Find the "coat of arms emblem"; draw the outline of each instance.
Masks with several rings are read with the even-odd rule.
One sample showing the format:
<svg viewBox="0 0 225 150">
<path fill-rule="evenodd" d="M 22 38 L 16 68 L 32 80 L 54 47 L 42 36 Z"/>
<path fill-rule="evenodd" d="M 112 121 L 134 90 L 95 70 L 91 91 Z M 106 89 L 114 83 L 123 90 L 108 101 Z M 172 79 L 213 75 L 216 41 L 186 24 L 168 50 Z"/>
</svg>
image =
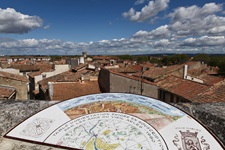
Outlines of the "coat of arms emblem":
<svg viewBox="0 0 225 150">
<path fill-rule="evenodd" d="M 202 136 L 200 140 L 198 137 L 198 132 L 192 132 L 188 130 L 184 131 L 180 131 L 180 140 L 178 135 L 177 135 L 173 138 L 175 138 L 173 141 L 174 145 L 176 146 L 178 150 L 210 150 L 210 148 L 209 144 L 205 143 L 205 140 Z"/>
</svg>

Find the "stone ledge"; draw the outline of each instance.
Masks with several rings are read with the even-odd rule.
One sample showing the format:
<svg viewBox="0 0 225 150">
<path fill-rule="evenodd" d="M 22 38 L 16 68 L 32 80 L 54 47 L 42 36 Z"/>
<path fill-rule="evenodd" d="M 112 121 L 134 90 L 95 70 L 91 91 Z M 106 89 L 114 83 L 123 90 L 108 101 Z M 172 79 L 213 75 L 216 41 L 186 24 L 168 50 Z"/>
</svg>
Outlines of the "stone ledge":
<svg viewBox="0 0 225 150">
<path fill-rule="evenodd" d="M 0 121 L 0 135 L 1 133 L 0 141 L 0 149 L 3 150 L 58 150 L 58 148 L 55 148 L 48 146 L 39 145 L 31 143 L 15 140 L 4 138 L 2 137 L 5 133 L 16 125 L 23 121 L 27 118 L 41 110 L 46 108 L 58 102 L 56 101 L 44 101 L 30 100 L 26 101 L 6 100 L 0 100 L 0 116 L 1 114 Z"/>
</svg>

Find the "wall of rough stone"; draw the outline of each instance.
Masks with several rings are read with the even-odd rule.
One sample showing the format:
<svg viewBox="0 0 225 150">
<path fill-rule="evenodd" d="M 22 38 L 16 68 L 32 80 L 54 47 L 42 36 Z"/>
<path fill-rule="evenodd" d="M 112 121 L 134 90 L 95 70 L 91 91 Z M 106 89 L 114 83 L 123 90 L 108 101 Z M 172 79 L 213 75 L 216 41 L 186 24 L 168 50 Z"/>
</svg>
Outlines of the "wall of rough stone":
<svg viewBox="0 0 225 150">
<path fill-rule="evenodd" d="M 26 101 L 6 100 L 0 100 L 0 116 L 1 114 L 0 121 L 0 136 L 1 134 L 0 141 L 0 150 L 56 150 L 59 148 L 54 148 L 47 146 L 39 145 L 32 143 L 25 142 L 17 140 L 9 139 L 1 137 L 8 131 L 16 125 L 23 121 L 27 118 L 41 110 L 50 106 L 56 103 L 56 101 L 40 101 L 30 100 Z"/>
<path fill-rule="evenodd" d="M 177 107 L 186 112 L 192 116 L 196 119 L 212 132 L 216 137 L 220 139 L 224 146 L 225 144 L 225 103 L 219 102 L 221 103 L 185 103 L 171 104 Z"/>
</svg>

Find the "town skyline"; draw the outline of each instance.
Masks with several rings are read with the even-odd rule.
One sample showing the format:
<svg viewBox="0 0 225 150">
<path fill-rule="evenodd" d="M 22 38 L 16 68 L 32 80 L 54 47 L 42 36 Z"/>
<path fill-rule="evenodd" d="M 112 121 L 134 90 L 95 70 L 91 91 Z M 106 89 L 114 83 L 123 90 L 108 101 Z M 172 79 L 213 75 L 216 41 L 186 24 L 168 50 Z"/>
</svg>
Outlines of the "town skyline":
<svg viewBox="0 0 225 150">
<path fill-rule="evenodd" d="M 192 53 L 225 54 L 225 24 L 225 11 L 223 0 L 205 1 L 187 1 L 157 0 L 126 0 L 122 1 L 116 0 L 112 1 L 94 0 L 82 0 L 75 1 L 69 0 L 65 1 L 59 0 L 55 1 L 49 0 L 48 2 L 41 0 L 26 1 L 4 0 L 0 2 L 0 55 L 70 55 L 79 54 L 84 51 L 91 55 L 115 55 L 132 54 L 130 55 L 145 54 L 176 53 L 184 53 L 188 54 Z"/>
</svg>

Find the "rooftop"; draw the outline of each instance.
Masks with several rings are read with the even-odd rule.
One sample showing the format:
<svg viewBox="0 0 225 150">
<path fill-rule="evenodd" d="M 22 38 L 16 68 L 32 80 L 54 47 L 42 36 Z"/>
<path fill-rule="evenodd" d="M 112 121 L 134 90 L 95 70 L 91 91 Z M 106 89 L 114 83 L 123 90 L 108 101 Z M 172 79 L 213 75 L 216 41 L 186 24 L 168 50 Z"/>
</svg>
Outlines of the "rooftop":
<svg viewBox="0 0 225 150">
<path fill-rule="evenodd" d="M 14 74 L 1 71 L 0 72 L 0 77 L 7 78 L 13 80 L 21 81 L 24 82 L 28 82 L 28 79 L 26 77 L 19 75 Z"/>
<path fill-rule="evenodd" d="M 156 68 L 144 71 L 143 76 L 143 77 L 147 78 L 156 79 L 169 74 L 182 68 L 183 68 L 183 65 L 172 65 L 174 66 L 169 66 L 165 68 Z"/>
<path fill-rule="evenodd" d="M 210 85 L 194 82 L 195 81 L 185 80 L 174 76 L 170 76 L 158 82 L 157 83 L 157 84 L 160 88 L 164 90 L 182 97 L 193 102 L 225 102 L 225 82 L 222 80 L 217 81 L 219 82 L 214 82 L 217 84 Z"/>
<path fill-rule="evenodd" d="M 121 76 L 135 80 L 139 81 L 143 81 L 141 82 L 145 83 L 153 85 L 157 85 L 156 84 L 145 79 L 141 79 L 140 77 L 134 76 L 129 75 L 122 73 L 109 69 L 108 71 L 111 73 Z"/>
<path fill-rule="evenodd" d="M 83 75 L 85 76 L 90 75 L 95 75 L 95 72 L 87 70 L 80 70 L 82 71 L 74 72 L 70 71 L 64 72 L 60 74 L 57 74 L 57 75 L 46 78 L 38 82 L 38 84 L 40 84 L 43 91 L 46 91 L 44 90 L 48 89 L 48 82 L 78 82 L 80 79 L 82 74 Z"/>
<path fill-rule="evenodd" d="M 51 64 L 46 63 L 42 64 L 13 64 L 12 67 L 21 71 L 48 71 L 53 69 L 53 65 Z"/>
<path fill-rule="evenodd" d="M 225 83 L 223 82 L 219 82 L 221 83 L 218 83 L 209 88 L 205 91 L 201 93 L 192 99 L 193 101 L 198 102 L 198 101 L 203 102 L 225 102 Z"/>
<path fill-rule="evenodd" d="M 224 78 L 215 76 L 213 75 L 204 74 L 204 75 L 199 76 L 199 78 L 203 80 L 204 83 L 209 85 L 213 85 L 224 80 Z"/>
<path fill-rule="evenodd" d="M 124 67 L 122 68 L 117 68 L 109 69 L 115 72 L 124 73 L 135 73 L 138 71 L 132 68 L 134 67 Z"/>
<path fill-rule="evenodd" d="M 98 83 L 98 81 L 85 81 L 83 82 L 74 82 L 68 83 L 70 82 L 65 83 L 61 83 L 57 82 L 58 83 L 53 83 L 53 89 L 54 93 L 52 99 L 55 100 L 65 100 L 70 99 L 76 97 L 92 94 L 93 94 L 101 93 Z"/>
<path fill-rule="evenodd" d="M 85 69 L 87 66 L 87 64 L 83 63 L 85 64 L 80 64 L 77 66 L 71 69 L 77 71 L 78 71 L 82 69 Z"/>
<path fill-rule="evenodd" d="M 13 94 L 16 92 L 16 89 L 14 88 L 2 86 L 0 86 L 0 99 L 9 99 L 12 95 Z"/>
<path fill-rule="evenodd" d="M 54 76 L 52 76 L 48 78 L 46 78 L 38 82 L 38 84 L 40 84 L 43 91 L 46 91 L 44 90 L 48 89 L 48 82 L 75 82 L 79 81 L 80 76 L 81 72 L 76 72 L 76 73 L 69 71 L 65 72 L 64 72 L 60 74 L 58 74 Z"/>
</svg>

